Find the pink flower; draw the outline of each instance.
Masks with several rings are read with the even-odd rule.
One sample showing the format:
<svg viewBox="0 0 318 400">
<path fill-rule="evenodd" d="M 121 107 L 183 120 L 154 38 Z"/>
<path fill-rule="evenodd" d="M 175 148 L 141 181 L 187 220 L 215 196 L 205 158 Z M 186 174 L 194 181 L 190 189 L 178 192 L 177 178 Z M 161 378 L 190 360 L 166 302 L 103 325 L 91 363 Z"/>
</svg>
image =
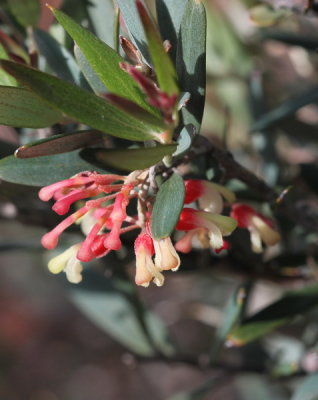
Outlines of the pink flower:
<svg viewBox="0 0 318 400">
<path fill-rule="evenodd" d="M 272 221 L 256 211 L 251 207 L 245 204 L 236 203 L 232 206 L 231 217 L 237 220 L 239 227 L 248 229 L 250 233 L 252 248 L 254 252 L 259 253 L 263 251 L 262 245 L 262 241 L 268 246 L 272 246 L 280 241 L 280 235 L 274 227 Z"/>
</svg>

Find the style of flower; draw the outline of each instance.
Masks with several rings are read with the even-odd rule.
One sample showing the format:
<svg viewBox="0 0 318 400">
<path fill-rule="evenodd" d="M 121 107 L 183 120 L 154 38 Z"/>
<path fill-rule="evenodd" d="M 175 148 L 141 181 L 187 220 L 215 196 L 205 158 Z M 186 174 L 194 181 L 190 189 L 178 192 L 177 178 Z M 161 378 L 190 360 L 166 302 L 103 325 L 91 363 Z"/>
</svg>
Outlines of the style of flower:
<svg viewBox="0 0 318 400">
<path fill-rule="evenodd" d="M 276 229 L 275 229 L 272 221 L 263 215 L 259 213 L 251 207 L 245 204 L 236 203 L 232 205 L 231 217 L 237 220 L 239 227 L 249 229 L 250 234 L 252 249 L 255 253 L 261 253 L 263 250 L 262 241 L 268 246 L 274 245 L 280 241 L 280 235 Z"/>
</svg>

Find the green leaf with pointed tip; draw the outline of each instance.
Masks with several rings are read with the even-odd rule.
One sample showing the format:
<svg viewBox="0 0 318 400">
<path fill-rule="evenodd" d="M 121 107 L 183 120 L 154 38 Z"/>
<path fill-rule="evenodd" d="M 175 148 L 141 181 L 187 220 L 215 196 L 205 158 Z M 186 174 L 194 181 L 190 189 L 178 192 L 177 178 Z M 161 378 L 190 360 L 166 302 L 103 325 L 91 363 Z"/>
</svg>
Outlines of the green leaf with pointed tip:
<svg viewBox="0 0 318 400">
<path fill-rule="evenodd" d="M 53 109 L 31 92 L 25 89 L 11 86 L 0 86 L 0 124 L 17 127 L 40 128 L 49 126 L 57 122 L 62 118 L 62 114 L 60 112 Z"/>
<path fill-rule="evenodd" d="M 165 50 L 159 31 L 141 1 L 137 0 L 137 7 L 144 29 L 147 40 L 149 51 L 156 75 L 160 89 L 169 95 L 178 94 L 179 90 L 177 83 L 177 77 L 175 68 L 168 53 Z"/>
<path fill-rule="evenodd" d="M 40 16 L 41 9 L 39 0 L 7 0 L 8 6 L 11 12 L 20 24 L 25 27 L 32 26 L 36 26 Z"/>
<path fill-rule="evenodd" d="M 105 170 L 97 168 L 80 157 L 78 151 L 67 153 L 33 158 L 21 159 L 11 156 L 4 158 L 0 161 L 0 179 L 9 182 L 33 186 L 45 186 L 61 180 L 66 179 L 82 171 L 91 170 L 96 170 L 105 173 Z"/>
<path fill-rule="evenodd" d="M 304 380 L 300 383 L 293 394 L 291 398 L 291 400 L 318 400 L 318 373 L 316 373 L 302 379 Z"/>
<path fill-rule="evenodd" d="M 154 205 L 151 218 L 151 231 L 154 238 L 158 240 L 159 239 L 167 237 L 172 233 L 178 221 L 184 203 L 185 189 L 183 178 L 179 174 L 174 174 L 160 186 Z"/>
<path fill-rule="evenodd" d="M 58 77 L 62 79 L 70 82 L 75 83 L 80 86 L 86 80 L 84 80 L 79 67 L 75 61 L 73 57 L 66 48 L 57 42 L 51 35 L 44 31 L 39 29 L 35 29 L 33 34 L 35 41 L 40 53 L 46 60 L 48 65 L 51 69 Z M 86 86 L 85 89 L 89 87 L 86 82 Z"/>
<path fill-rule="evenodd" d="M 93 69 L 110 92 L 114 93 L 133 101 L 142 107 L 158 115 L 158 113 L 146 102 L 145 97 L 134 80 L 125 72 L 120 68 L 119 64 L 125 61 L 117 52 L 100 40 L 87 30 L 78 25 L 75 21 L 59 10 L 53 9 L 55 17 L 79 47 Z"/>
<path fill-rule="evenodd" d="M 181 92 L 189 92 L 191 96 L 189 101 L 186 106 L 182 110 L 183 120 L 185 125 L 191 123 L 196 127 L 198 134 L 200 128 L 203 114 L 205 98 L 206 70 L 206 17 L 204 5 L 200 2 L 195 0 L 188 0 L 182 20 L 178 38 L 177 59 L 177 73 Z"/>
<path fill-rule="evenodd" d="M 173 154 L 172 153 L 176 150 L 177 144 L 170 144 L 168 145 L 159 145 L 155 147 L 132 149 L 87 149 L 83 150 L 82 155 L 87 160 L 102 166 L 115 168 L 121 170 L 128 171 L 141 170 L 149 167 L 157 163 L 162 160 L 164 156 Z"/>
<path fill-rule="evenodd" d="M 312 285 L 299 290 L 290 291 L 283 297 L 257 313 L 242 321 L 242 323 L 233 329 L 228 336 L 228 342 L 230 345 L 239 346 L 243 345 L 263 336 L 277 328 L 290 322 L 295 317 L 302 314 L 318 304 L 318 285 Z"/>
<path fill-rule="evenodd" d="M 50 155 L 64 153 L 79 149 L 89 145 L 95 144 L 102 141 L 103 134 L 101 132 L 90 130 L 75 132 L 69 134 L 65 134 L 55 135 L 48 138 L 42 139 L 35 142 L 29 143 L 18 148 L 15 153 L 15 156 L 19 158 L 31 158 Z"/>
<path fill-rule="evenodd" d="M 83 54 L 79 47 L 75 44 L 74 49 L 74 54 L 77 62 L 82 72 L 90 86 L 96 94 L 100 95 L 101 94 L 109 92 L 103 83 L 92 68 Z"/>
<path fill-rule="evenodd" d="M 115 107 L 106 100 L 88 92 L 72 84 L 50 75 L 20 64 L 7 61 L 1 61 L 2 67 L 19 81 L 23 85 L 27 87 L 38 96 L 45 100 L 53 107 L 63 112 L 72 118 L 93 128 L 114 136 L 130 140 L 143 141 L 155 139 L 154 134 L 161 131 L 162 123 L 160 119 L 158 126 L 151 126 L 138 119 L 131 116 Z"/>
</svg>

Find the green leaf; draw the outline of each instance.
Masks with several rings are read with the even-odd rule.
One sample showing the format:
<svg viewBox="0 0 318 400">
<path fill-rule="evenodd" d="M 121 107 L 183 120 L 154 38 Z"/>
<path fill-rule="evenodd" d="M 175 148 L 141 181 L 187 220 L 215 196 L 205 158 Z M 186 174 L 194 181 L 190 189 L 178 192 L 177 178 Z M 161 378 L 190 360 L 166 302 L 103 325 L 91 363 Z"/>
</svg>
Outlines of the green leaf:
<svg viewBox="0 0 318 400">
<path fill-rule="evenodd" d="M 121 15 L 122 15 L 130 35 L 132 40 L 135 45 L 139 50 L 143 56 L 148 63 L 150 60 L 148 49 L 146 44 L 147 42 L 144 30 L 141 23 L 139 15 L 137 9 L 135 0 L 117 0 L 117 3 L 120 9 Z"/>
<path fill-rule="evenodd" d="M 163 43 L 158 30 L 148 13 L 145 7 L 140 0 L 136 1 L 138 11 L 143 25 L 148 44 L 148 48 L 154 68 L 160 89 L 169 95 L 178 94 L 179 90 L 177 83 L 177 77 L 175 68 L 168 53 L 164 49 Z"/>
<path fill-rule="evenodd" d="M 176 144 L 170 144 L 168 145 L 159 145 L 155 147 L 151 147 L 134 149 L 86 149 L 80 154 L 87 160 L 102 166 L 115 168 L 121 170 L 128 171 L 141 170 L 156 164 L 163 159 L 164 156 L 172 154 L 176 148 Z"/>
<path fill-rule="evenodd" d="M 74 48 L 74 52 L 76 60 L 82 72 L 90 86 L 97 95 L 103 94 L 108 92 L 108 90 L 92 68 L 83 54 L 79 47 L 75 44 Z"/>
<path fill-rule="evenodd" d="M 66 179 L 80 172 L 88 170 L 96 170 L 105 173 L 105 170 L 100 169 L 87 162 L 80 157 L 78 151 L 68 153 L 34 158 L 21 159 L 11 156 L 4 158 L 0 161 L 0 178 L 9 182 L 33 186 L 45 186 L 61 180 Z"/>
<path fill-rule="evenodd" d="M 199 133 L 201 123 L 203 114 L 205 98 L 206 70 L 206 17 L 204 5 L 200 1 L 192 0 L 188 0 L 184 14 L 182 19 L 181 26 L 178 38 L 177 59 L 177 73 L 181 91 L 190 93 L 191 97 L 186 107 L 182 109 L 183 120 L 185 125 L 190 123 L 194 125 Z"/>
<path fill-rule="evenodd" d="M 178 42 L 177 40 L 182 18 L 185 10 L 186 5 L 188 0 L 156 0 L 157 17 L 159 26 L 162 39 L 165 40 L 169 40 L 171 47 L 169 53 L 171 57 L 174 62 L 176 61 L 176 55 Z"/>
<path fill-rule="evenodd" d="M 72 55 L 68 51 L 65 47 L 60 44 L 50 35 L 46 32 L 39 29 L 35 29 L 33 34 L 35 41 L 40 53 L 46 60 L 48 65 L 57 76 L 62 79 L 79 85 L 83 82 L 83 78 L 80 70 Z"/>
<path fill-rule="evenodd" d="M 15 156 L 19 158 L 30 158 L 64 153 L 79 149 L 92 144 L 95 144 L 102 141 L 103 134 L 101 132 L 89 130 L 84 131 L 74 132 L 69 134 L 65 134 L 55 135 L 48 138 L 42 139 L 35 142 L 29 143 L 18 148 L 15 153 Z"/>
<path fill-rule="evenodd" d="M 39 0 L 7 0 L 8 6 L 11 12 L 20 24 L 25 27 L 32 26 L 36 26 L 38 22 L 40 15 L 41 9 Z"/>
<path fill-rule="evenodd" d="M 318 400 L 318 375 L 317 373 L 304 378 L 304 379 L 302 383 L 297 387 L 291 398 L 291 400 Z"/>
<path fill-rule="evenodd" d="M 305 106 L 312 103 L 316 103 L 318 100 L 318 85 L 308 89 L 301 94 L 296 97 L 289 99 L 282 104 L 270 111 L 266 114 L 260 117 L 254 124 L 251 129 L 253 131 L 262 131 L 270 128 L 289 116 L 295 113 L 296 111 Z"/>
<path fill-rule="evenodd" d="M 0 69 L 0 85 L 7 86 L 17 86 L 17 83 L 15 79 L 4 71 L 5 70 Z M 0 59 L 8 60 L 9 58 L 7 53 L 3 45 L 0 42 Z"/>
<path fill-rule="evenodd" d="M 196 134 L 196 131 L 193 125 L 189 124 L 182 129 L 178 138 L 178 146 L 175 153 L 172 155 L 175 157 L 179 156 L 183 156 L 190 148 L 192 146 L 193 140 Z"/>
<path fill-rule="evenodd" d="M 56 18 L 80 48 L 83 54 L 93 69 L 110 92 L 114 93 L 133 101 L 142 107 L 158 115 L 148 104 L 145 99 L 137 84 L 129 75 L 120 68 L 119 64 L 125 61 L 117 52 L 100 40 L 87 30 L 83 28 L 61 11 L 53 9 L 53 12 Z"/>
<path fill-rule="evenodd" d="M 40 128 L 49 126 L 57 122 L 62 118 L 62 114 L 52 108 L 28 90 L 21 88 L 10 86 L 0 86 L 0 124 L 17 127 Z"/>
<path fill-rule="evenodd" d="M 170 178 L 161 185 L 157 194 L 151 217 L 151 231 L 153 236 L 156 240 L 170 236 L 176 225 L 184 203 L 185 189 L 183 178 L 177 174 L 173 174 Z"/>
<path fill-rule="evenodd" d="M 142 141 L 155 139 L 154 132 L 161 132 L 161 120 L 159 127 L 154 126 L 150 126 L 115 107 L 106 100 L 88 92 L 72 84 L 47 74 L 19 64 L 7 61 L 1 61 L 1 64 L 5 70 L 11 74 L 22 84 L 27 87 L 40 97 L 48 102 L 51 106 L 60 110 L 69 116 L 80 122 L 114 136 L 124 138 L 130 140 Z"/>
<path fill-rule="evenodd" d="M 87 317 L 103 331 L 134 353 L 146 357 L 150 357 L 156 355 L 156 349 L 160 349 L 163 354 L 169 355 L 173 354 L 174 350 L 169 340 L 168 333 L 161 320 L 150 311 L 146 309 L 143 310 L 143 318 L 149 334 L 153 338 L 150 341 L 141 323 L 134 304 L 135 293 L 131 283 L 127 282 L 119 282 L 118 278 L 114 277 L 110 279 L 98 276 L 94 277 L 92 273 L 86 272 L 82 283 L 71 290 L 71 299 Z M 130 293 L 129 296 L 125 296 L 122 290 L 119 289 L 123 284 L 127 286 Z M 98 283 L 95 282 L 98 278 Z"/>
<path fill-rule="evenodd" d="M 300 315 L 317 305 L 318 299 L 318 285 L 312 285 L 299 290 L 291 291 L 287 293 L 279 300 L 271 304 L 262 310 L 248 318 L 242 321 L 242 323 L 233 329 L 228 336 L 228 340 L 227 342 L 229 345 L 240 346 L 259 338 L 279 327 L 289 323 L 295 316 Z"/>
<path fill-rule="evenodd" d="M 226 341 L 227 336 L 239 319 L 245 306 L 248 293 L 251 287 L 251 284 L 243 284 L 238 287 L 230 298 L 227 304 L 223 313 L 223 320 L 221 324 L 216 331 L 211 352 L 211 360 L 212 362 L 216 361 Z"/>
</svg>

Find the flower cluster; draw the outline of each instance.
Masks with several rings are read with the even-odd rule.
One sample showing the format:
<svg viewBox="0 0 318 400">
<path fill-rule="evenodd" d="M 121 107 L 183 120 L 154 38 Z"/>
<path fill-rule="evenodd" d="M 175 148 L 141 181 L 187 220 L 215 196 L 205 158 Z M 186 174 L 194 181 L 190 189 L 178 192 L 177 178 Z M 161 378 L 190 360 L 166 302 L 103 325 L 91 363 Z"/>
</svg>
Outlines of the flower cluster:
<svg viewBox="0 0 318 400">
<path fill-rule="evenodd" d="M 57 246 L 60 234 L 67 228 L 80 220 L 85 229 L 86 239 L 74 245 L 50 261 L 48 267 L 52 273 L 65 272 L 69 281 L 76 283 L 81 281 L 82 263 L 105 256 L 112 250 L 119 250 L 122 245 L 120 235 L 139 228 L 140 232 L 135 241 L 136 267 L 135 283 L 147 287 L 152 280 L 158 287 L 164 283 L 163 271 L 169 270 L 176 271 L 180 265 L 180 259 L 177 251 L 185 253 L 190 252 L 195 241 L 203 248 L 210 248 L 217 252 L 230 247 L 223 237 L 230 235 L 237 225 L 250 230 L 253 250 L 260 251 L 262 239 L 269 246 L 279 241 L 279 234 L 274 229 L 270 221 L 247 205 L 234 203 L 235 194 L 221 185 L 201 180 L 185 180 L 185 202 L 175 229 L 184 233 L 174 246 L 170 237 L 157 240 L 153 238 L 150 227 L 153 196 L 149 193 L 149 181 L 148 170 L 136 171 L 127 176 L 115 175 L 103 175 L 96 172 L 83 172 L 69 179 L 51 185 L 41 189 L 39 196 L 44 202 L 54 198 L 53 210 L 61 215 L 66 214 L 74 202 L 86 200 L 83 206 L 66 218 L 42 238 L 42 246 L 51 250 Z M 127 207 L 133 197 L 137 199 L 137 214 L 132 216 L 127 215 Z M 221 215 L 225 205 L 232 207 L 230 216 Z"/>
</svg>

